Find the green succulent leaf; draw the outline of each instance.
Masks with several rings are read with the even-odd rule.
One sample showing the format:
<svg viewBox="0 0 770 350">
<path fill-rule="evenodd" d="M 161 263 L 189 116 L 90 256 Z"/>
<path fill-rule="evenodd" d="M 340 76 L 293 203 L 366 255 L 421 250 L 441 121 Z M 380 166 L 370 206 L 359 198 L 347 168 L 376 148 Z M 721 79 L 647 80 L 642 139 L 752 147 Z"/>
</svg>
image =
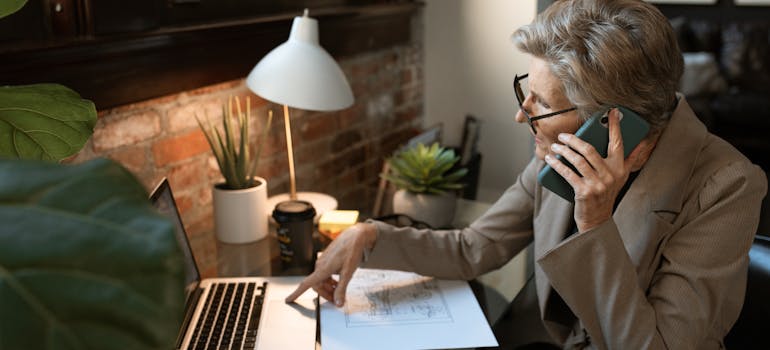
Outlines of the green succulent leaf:
<svg viewBox="0 0 770 350">
<path fill-rule="evenodd" d="M 452 150 L 441 148 L 437 142 L 428 147 L 421 143 L 411 148 L 400 151 L 387 160 L 390 166 L 391 172 L 380 175 L 400 188 L 416 193 L 423 193 L 442 194 L 447 191 L 460 189 L 464 186 L 460 182 L 467 172 L 465 168 L 453 170 L 460 158 Z"/>
<path fill-rule="evenodd" d="M 0 2 L 0 19 L 14 13 L 21 9 L 27 2 L 27 0 L 4 0 Z"/>
<path fill-rule="evenodd" d="M 0 87 L 0 157 L 57 161 L 77 153 L 92 134 L 97 114 L 94 104 L 90 101 L 82 99 L 76 92 L 64 86 L 56 84 L 35 84 L 31 85 Z"/>
<path fill-rule="evenodd" d="M 183 256 L 175 237 L 173 224 L 155 211 L 149 203 L 145 190 L 130 173 L 112 161 L 99 159 L 75 166 L 36 161 L 0 159 L 0 219 L 3 224 L 0 235 L 0 349 L 172 349 L 181 321 L 184 299 L 184 283 Z"/>
<path fill-rule="evenodd" d="M 258 184 L 255 175 L 260 155 L 272 121 L 272 112 L 269 113 L 267 124 L 257 142 L 256 152 L 253 152 L 254 147 L 250 144 L 252 141 L 249 127 L 250 123 L 250 103 L 247 98 L 246 114 L 241 109 L 240 99 L 235 98 L 235 112 L 233 108 L 233 98 L 231 97 L 222 107 L 222 132 L 217 128 L 199 121 L 199 126 L 204 133 L 215 157 L 221 173 L 225 180 L 225 189 L 243 189 L 253 187 Z"/>
</svg>

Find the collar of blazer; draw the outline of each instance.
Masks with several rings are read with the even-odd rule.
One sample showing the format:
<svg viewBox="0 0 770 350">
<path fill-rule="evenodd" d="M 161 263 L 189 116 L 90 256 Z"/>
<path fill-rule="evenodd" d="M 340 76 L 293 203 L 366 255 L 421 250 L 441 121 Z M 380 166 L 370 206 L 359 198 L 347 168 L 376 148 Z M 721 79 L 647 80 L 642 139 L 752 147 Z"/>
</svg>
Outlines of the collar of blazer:
<svg viewBox="0 0 770 350">
<path fill-rule="evenodd" d="M 706 141 L 708 133 L 706 128 L 695 115 L 683 96 L 679 96 L 679 102 L 668 124 L 663 131 L 654 150 L 635 181 L 635 185 L 630 188 L 620 205 L 632 205 L 640 209 L 646 209 L 651 212 L 662 212 L 679 213 L 682 209 L 686 187 L 682 179 L 688 179 L 692 174 L 700 151 Z M 619 207 L 618 212 L 629 212 Z"/>
</svg>

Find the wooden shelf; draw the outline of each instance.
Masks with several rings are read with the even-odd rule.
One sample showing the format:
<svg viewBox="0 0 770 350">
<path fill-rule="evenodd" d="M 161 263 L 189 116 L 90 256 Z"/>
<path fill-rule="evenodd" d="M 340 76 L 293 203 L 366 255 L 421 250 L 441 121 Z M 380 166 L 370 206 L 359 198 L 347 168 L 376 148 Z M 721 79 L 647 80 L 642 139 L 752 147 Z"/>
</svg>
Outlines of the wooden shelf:
<svg viewBox="0 0 770 350">
<path fill-rule="evenodd" d="M 146 32 L 95 37 L 82 35 L 60 40 L 0 48 L 0 85 L 13 85 L 53 82 L 68 86 L 95 103 L 98 109 L 103 109 L 197 88 L 246 76 L 260 58 L 288 38 L 292 19 L 301 13 L 284 13 L 265 16 L 189 26 L 161 28 Z M 319 8 L 310 15 L 318 19 L 321 43 L 332 55 L 338 58 L 410 42 L 411 34 L 411 18 L 420 9 L 421 3 L 409 1 L 383 4 Z"/>
</svg>

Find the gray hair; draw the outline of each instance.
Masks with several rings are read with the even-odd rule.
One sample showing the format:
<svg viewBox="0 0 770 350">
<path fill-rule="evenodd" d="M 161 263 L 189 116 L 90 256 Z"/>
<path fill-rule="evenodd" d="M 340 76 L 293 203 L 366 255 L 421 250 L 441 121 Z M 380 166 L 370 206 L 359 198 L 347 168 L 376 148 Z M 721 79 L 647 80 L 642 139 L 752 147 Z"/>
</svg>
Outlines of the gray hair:
<svg viewBox="0 0 770 350">
<path fill-rule="evenodd" d="M 565 95 L 577 107 L 580 117 L 586 119 L 605 105 L 623 105 L 635 111 L 651 124 L 653 131 L 660 131 L 667 123 L 675 106 L 677 85 L 683 70 L 683 60 L 672 27 L 664 15 L 654 6 L 639 0 L 562 0 L 554 3 L 538 16 L 531 24 L 523 26 L 513 34 L 512 39 L 519 49 L 549 63 L 552 73 L 562 82 Z"/>
</svg>

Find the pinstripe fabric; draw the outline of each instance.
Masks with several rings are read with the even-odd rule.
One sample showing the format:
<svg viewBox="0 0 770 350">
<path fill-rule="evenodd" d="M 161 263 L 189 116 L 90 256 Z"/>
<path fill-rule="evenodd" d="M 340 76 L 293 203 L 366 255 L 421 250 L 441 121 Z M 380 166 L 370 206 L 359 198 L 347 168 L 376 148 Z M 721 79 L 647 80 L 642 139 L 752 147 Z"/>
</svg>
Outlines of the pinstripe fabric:
<svg viewBox="0 0 770 350">
<path fill-rule="evenodd" d="M 572 205 L 537 184 L 535 177 L 543 162 L 534 159 L 485 215 L 463 230 L 430 231 L 391 227 L 378 222 L 378 239 L 365 267 L 401 269 L 439 277 L 468 279 L 501 266 L 533 240 L 535 245 L 535 272 L 539 305 L 545 326 L 556 340 L 563 343 L 603 349 L 715 349 L 722 347 L 722 339 L 737 318 L 743 301 L 749 250 L 759 219 L 759 208 L 767 187 L 765 174 L 726 142 L 708 133 L 681 97 L 679 104 L 650 158 L 618 206 L 612 219 L 590 231 L 562 239 L 572 219 Z M 560 324 L 559 320 L 570 318 L 548 316 L 571 313 L 578 317 L 578 324 Z M 569 309 L 551 302 L 554 290 L 559 292 Z"/>
</svg>

